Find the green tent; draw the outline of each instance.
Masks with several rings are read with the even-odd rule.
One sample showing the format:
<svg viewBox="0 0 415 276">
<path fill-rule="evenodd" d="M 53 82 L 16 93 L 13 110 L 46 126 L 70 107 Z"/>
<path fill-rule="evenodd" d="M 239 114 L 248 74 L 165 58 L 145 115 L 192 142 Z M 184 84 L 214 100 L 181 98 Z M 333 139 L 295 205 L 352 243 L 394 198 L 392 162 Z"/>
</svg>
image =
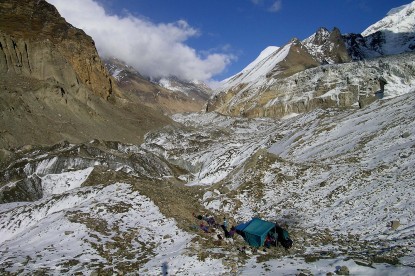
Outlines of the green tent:
<svg viewBox="0 0 415 276">
<path fill-rule="evenodd" d="M 268 233 L 275 228 L 275 223 L 268 222 L 258 218 L 254 218 L 250 221 L 236 226 L 236 230 L 242 235 L 247 243 L 254 247 L 258 247 L 263 246 Z"/>
</svg>

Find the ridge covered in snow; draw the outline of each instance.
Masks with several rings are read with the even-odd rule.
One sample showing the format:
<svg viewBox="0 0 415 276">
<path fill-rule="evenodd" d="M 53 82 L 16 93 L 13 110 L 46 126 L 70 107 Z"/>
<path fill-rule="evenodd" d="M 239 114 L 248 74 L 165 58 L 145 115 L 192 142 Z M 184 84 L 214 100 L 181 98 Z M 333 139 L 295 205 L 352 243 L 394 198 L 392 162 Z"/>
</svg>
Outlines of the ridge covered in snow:
<svg viewBox="0 0 415 276">
<path fill-rule="evenodd" d="M 242 83 L 255 83 L 258 85 L 264 85 L 267 81 L 266 74 L 276 66 L 280 62 L 286 57 L 291 46 L 291 44 L 288 44 L 283 47 L 270 46 L 263 50 L 257 58 L 251 63 L 247 66 L 239 73 L 232 77 L 222 81 L 220 86 L 218 90 L 230 89 L 230 88 Z"/>
<path fill-rule="evenodd" d="M 361 34 L 365 37 L 379 31 L 388 31 L 395 34 L 400 33 L 415 33 L 415 23 L 414 19 L 415 7 L 415 0 L 412 3 L 393 9 L 387 13 L 386 17 L 385 17 L 379 21 L 365 29 Z"/>
</svg>

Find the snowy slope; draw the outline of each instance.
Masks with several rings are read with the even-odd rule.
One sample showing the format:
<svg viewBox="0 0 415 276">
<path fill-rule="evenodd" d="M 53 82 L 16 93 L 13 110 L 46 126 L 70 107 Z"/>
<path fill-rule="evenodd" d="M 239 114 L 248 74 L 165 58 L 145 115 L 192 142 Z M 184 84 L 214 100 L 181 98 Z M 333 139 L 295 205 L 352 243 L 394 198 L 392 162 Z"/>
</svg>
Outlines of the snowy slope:
<svg viewBox="0 0 415 276">
<path fill-rule="evenodd" d="M 318 109 L 307 114 L 291 116 L 281 120 L 234 118 L 211 113 L 205 114 L 193 113 L 173 116 L 185 127 L 169 127 L 146 136 L 146 144 L 140 147 L 112 142 L 94 142 L 80 146 L 73 145 L 55 146 L 47 153 L 35 148 L 27 153 L 17 150 L 22 157 L 6 167 L 7 180 L 1 187 L 2 193 L 12 187 L 17 173 L 39 179 L 45 192 L 40 199 L 30 202 L 14 202 L 0 205 L 0 272 L 22 274 L 46 273 L 51 274 L 99 273 L 103 272 L 160 275 L 164 270 L 177 275 L 220 275 L 233 273 L 244 275 L 308 274 L 325 275 L 346 265 L 352 274 L 377 275 L 413 275 L 415 271 L 415 188 L 415 138 L 415 91 L 391 99 L 381 100 L 363 109 L 348 110 Z M 207 209 L 197 209 L 217 217 L 228 216 L 231 224 L 258 216 L 287 226 L 294 241 L 294 247 L 287 252 L 279 247 L 254 253 L 250 248 L 243 255 L 236 248 L 245 244 L 239 236 L 219 245 L 215 234 L 204 234 L 194 230 L 194 225 L 184 224 L 160 211 L 167 199 L 148 191 L 150 197 L 137 190 L 147 182 L 150 190 L 164 187 L 176 177 L 180 179 L 200 195 L 198 202 Z M 391 220 L 400 221 L 396 231 L 388 226 Z M 192 207 L 174 212 L 192 213 Z M 110 179 L 117 174 L 125 182 Z"/>
<path fill-rule="evenodd" d="M 389 31 L 393 33 L 415 33 L 415 23 L 414 19 L 415 5 L 415 0 L 412 3 L 395 8 L 388 12 L 388 14 L 384 18 L 372 25 L 365 29 L 361 34 L 364 36 L 368 36 L 376 32 L 381 31 Z"/>
<path fill-rule="evenodd" d="M 266 74 L 270 72 L 280 62 L 286 57 L 291 46 L 290 43 L 281 48 L 274 46 L 270 46 L 263 50 L 257 58 L 239 73 L 232 77 L 221 82 L 221 84 L 217 90 L 217 91 L 221 91 L 229 89 L 243 83 L 251 84 L 255 84 L 257 86 L 264 85 L 267 81 Z"/>
<path fill-rule="evenodd" d="M 219 213 L 226 213 L 236 221 L 246 221 L 255 215 L 289 225 L 299 243 L 309 243 L 311 238 L 317 234 L 322 239 L 328 239 L 318 233 L 329 233 L 330 246 L 312 246 L 307 248 L 307 254 L 318 255 L 330 250 L 341 259 L 349 257 L 367 262 L 373 258 L 390 254 L 389 258 L 397 258 L 408 267 L 402 271 L 405 276 L 415 272 L 409 268 L 415 264 L 414 230 L 415 226 L 415 174 L 412 169 L 415 165 L 415 94 L 413 90 L 408 94 L 388 100 L 378 101 L 367 108 L 340 112 L 336 110 L 320 110 L 279 121 L 264 119 L 253 120 L 223 117 L 211 114 L 175 116 L 175 119 L 194 129 L 172 135 L 171 131 L 147 138 L 147 145 L 153 148 L 168 159 L 185 166 L 194 161 L 200 168 L 190 177 L 185 177 L 190 185 L 215 185 L 202 197 L 206 208 Z M 401 226 L 396 231 L 390 228 L 389 223 L 394 220 L 399 221 Z M 204 130 L 202 136 L 196 136 L 199 127 Z"/>
<path fill-rule="evenodd" d="M 366 42 L 364 47 L 362 47 L 367 57 L 374 57 L 379 55 L 391 55 L 414 50 L 415 48 L 415 1 L 411 3 L 391 10 L 386 17 L 372 25 L 362 32 L 362 35 Z"/>
<path fill-rule="evenodd" d="M 81 272 L 85 274 L 95 271 L 100 268 L 111 271 L 125 271 L 126 267 L 131 266 L 131 271 L 138 271 L 142 268 L 134 262 L 124 258 L 114 244 L 123 242 L 131 257 L 144 263 L 152 258 L 153 266 L 147 265 L 153 275 L 161 273 L 161 260 L 169 259 L 170 268 L 176 271 L 175 262 L 179 262 L 181 267 L 181 259 L 175 260 L 183 253 L 192 236 L 178 229 L 174 221 L 163 216 L 155 205 L 147 198 L 132 190 L 128 184 L 116 183 L 106 187 L 101 186 L 82 188 L 73 193 L 63 193 L 59 196 L 46 197 L 36 202 L 4 211 L 9 206 L 0 204 L 2 217 L 1 222 L 1 269 L 7 267 L 7 272 L 30 274 L 43 268 L 53 274 Z M 195 259 L 189 258 L 193 263 L 188 266 L 198 270 L 202 267 L 208 269 L 209 263 L 198 263 Z M 65 181 L 65 175 L 59 181 Z M 161 254 L 168 257 L 161 258 Z M 216 263 L 216 268 L 221 265 Z M 122 269 L 122 263 L 126 266 Z"/>
<path fill-rule="evenodd" d="M 1 181 L 13 178 L 39 179 L 41 198 L 33 201 L 4 203 L 0 205 L 0 274 L 27 274 L 44 273 L 53 275 L 100 272 L 123 273 L 143 273 L 147 275 L 161 275 L 163 263 L 168 263 L 169 272 L 176 273 L 183 271 L 192 274 L 213 270 L 220 274 L 229 270 L 221 264 L 221 260 L 206 258 L 202 263 L 196 255 L 188 253 L 196 243 L 192 241 L 194 234 L 183 231 L 173 218 L 166 217 L 149 197 L 145 196 L 136 190 L 133 185 L 113 180 L 107 183 L 109 177 L 106 173 L 123 175 L 125 181 L 137 183 L 142 175 L 144 180 L 149 177 L 154 181 L 163 176 L 167 178 L 157 160 L 149 155 L 140 157 L 144 152 L 136 146 L 116 143 L 91 141 L 88 145 L 77 145 L 65 144 L 53 146 L 46 154 L 44 149 L 34 149 L 25 154 L 23 150 L 16 150 L 15 154 L 24 156 L 13 162 L 2 171 Z M 0 199 L 3 200 L 12 194 L 11 199 L 21 192 L 30 193 L 31 189 L 24 190 L 24 185 L 16 189 L 17 182 L 13 181 L 0 187 Z M 103 172 L 103 178 L 97 178 Z"/>
</svg>

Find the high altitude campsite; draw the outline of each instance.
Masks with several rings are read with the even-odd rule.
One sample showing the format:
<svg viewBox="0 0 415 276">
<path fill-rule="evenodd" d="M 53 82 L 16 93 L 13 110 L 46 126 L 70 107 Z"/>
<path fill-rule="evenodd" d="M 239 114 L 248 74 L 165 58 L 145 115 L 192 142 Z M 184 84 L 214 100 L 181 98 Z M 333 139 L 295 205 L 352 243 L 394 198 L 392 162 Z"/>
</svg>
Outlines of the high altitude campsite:
<svg viewBox="0 0 415 276">
<path fill-rule="evenodd" d="M 0 5 L 0 275 L 398 275 L 415 275 L 415 8 L 415 1 L 298 1 L 276 0 L 207 1 L 1 0 Z"/>
</svg>

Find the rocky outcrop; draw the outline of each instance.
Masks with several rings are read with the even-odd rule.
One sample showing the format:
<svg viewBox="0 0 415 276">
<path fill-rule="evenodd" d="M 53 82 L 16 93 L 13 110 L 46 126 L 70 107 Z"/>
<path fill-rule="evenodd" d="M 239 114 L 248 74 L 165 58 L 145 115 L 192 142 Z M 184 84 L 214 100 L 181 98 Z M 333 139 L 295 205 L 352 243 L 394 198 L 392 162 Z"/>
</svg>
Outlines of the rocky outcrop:
<svg viewBox="0 0 415 276">
<path fill-rule="evenodd" d="M 307 69 L 315 67 L 321 64 L 310 54 L 310 53 L 307 49 L 302 42 L 295 38 L 291 40 L 289 49 L 287 54 L 284 59 L 275 66 L 271 71 L 267 73 L 266 78 L 284 78 Z"/>
<path fill-rule="evenodd" d="M 171 120 L 155 110 L 142 105 L 137 99 L 129 98 L 113 81 L 98 55 L 92 39 L 82 31 L 70 25 L 62 18 L 54 7 L 43 0 L 6 0 L 0 2 L 0 148 L 8 149 L 28 144 L 53 144 L 65 140 L 72 142 L 83 142 L 95 139 L 114 140 L 140 144 L 144 134 L 150 130 L 168 124 Z"/>
<path fill-rule="evenodd" d="M 25 147 L 15 151 L 15 155 L 9 161 L 7 167 L 0 163 L 0 204 L 12 202 L 31 201 L 37 200 L 45 196 L 45 192 L 41 182 L 46 182 L 45 175 L 51 175 L 63 174 L 73 171 L 80 171 L 90 168 L 94 168 L 97 172 L 105 174 L 106 171 L 111 170 L 114 172 L 129 173 L 136 178 L 147 180 L 162 177 L 172 176 L 173 173 L 168 164 L 155 155 L 145 151 L 137 146 L 125 144 L 117 142 L 93 140 L 87 143 L 78 145 L 69 144 L 67 141 L 52 146 L 40 147 Z M 99 183 L 103 183 L 109 179 L 100 179 Z M 23 155 L 28 155 L 32 158 L 24 158 Z"/>
<path fill-rule="evenodd" d="M 321 64 L 325 64 L 342 63 L 352 61 L 348 53 L 347 49 L 340 31 L 338 28 L 334 28 L 331 32 L 324 28 L 319 28 L 316 33 L 311 36 L 303 41 L 303 43 L 308 50 L 311 55 Z"/>
<path fill-rule="evenodd" d="M 59 82 L 75 85 L 82 83 L 96 95 L 106 99 L 112 94 L 113 90 L 112 82 L 105 68 L 98 55 L 92 39 L 81 30 L 70 25 L 61 17 L 55 7 L 42 0 L 26 0 L 18 1 L 8 0 L 0 2 L 0 69 L 2 73 L 12 72 L 32 77 L 41 80 L 54 79 Z"/>
</svg>

